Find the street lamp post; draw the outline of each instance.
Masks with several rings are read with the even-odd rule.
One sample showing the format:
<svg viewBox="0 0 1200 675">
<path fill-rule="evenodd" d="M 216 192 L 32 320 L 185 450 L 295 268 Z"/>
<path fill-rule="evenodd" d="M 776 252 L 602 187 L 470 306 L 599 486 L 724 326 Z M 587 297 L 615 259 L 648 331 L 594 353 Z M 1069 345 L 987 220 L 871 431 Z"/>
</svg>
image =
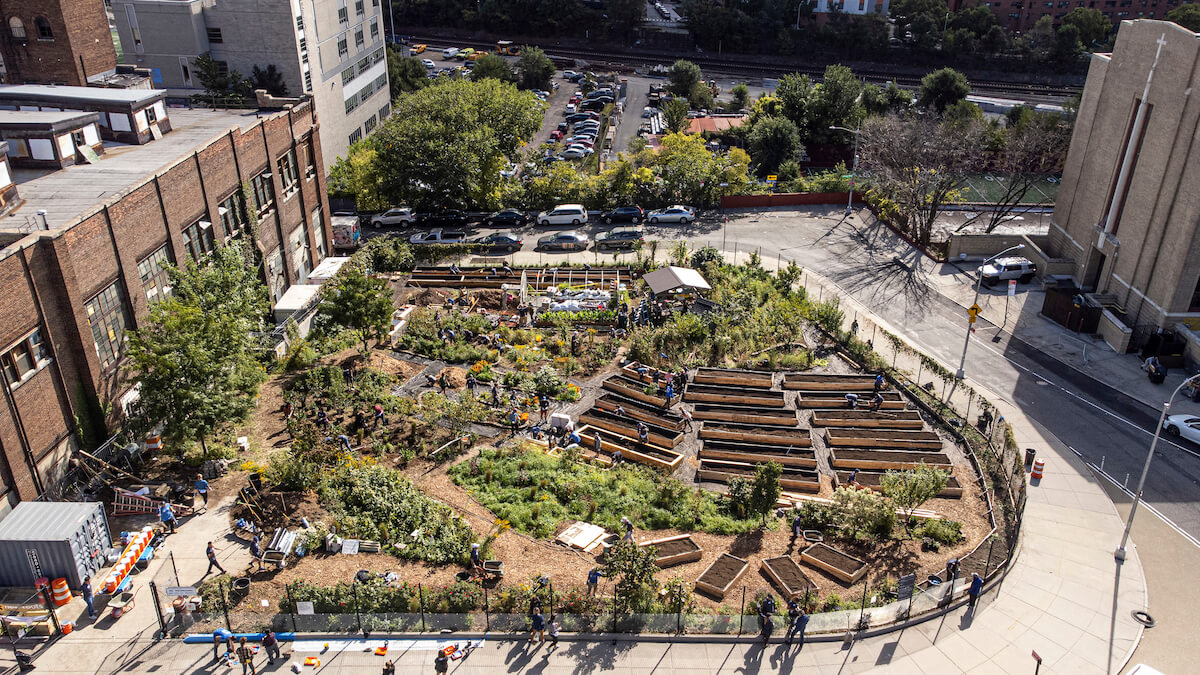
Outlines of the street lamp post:
<svg viewBox="0 0 1200 675">
<path fill-rule="evenodd" d="M 959 381 L 965 377 L 965 363 L 973 325 L 973 322 L 968 321 L 964 345 L 959 367 L 955 376 Z M 990 262 L 1005 255 L 1010 252 L 1023 249 L 1025 244 L 1018 244 L 992 256 L 984 261 L 980 266 L 980 270 Z M 972 304 L 972 308 L 977 307 L 981 291 L 982 271 L 980 271 L 977 278 L 974 300 Z"/>
<path fill-rule="evenodd" d="M 1158 442 L 1171 405 L 1174 399 L 1184 387 L 1200 385 L 1200 375 L 1196 375 L 1187 379 L 1174 390 L 1167 402 L 1165 402 L 1144 464 L 1120 544 L 1114 554 L 1116 561 L 1124 561 L 1126 557 L 1126 546 L 1137 509 L 1142 497 L 1144 486 L 1153 457 Z"/>
<path fill-rule="evenodd" d="M 829 130 L 841 130 L 853 134 L 855 139 L 853 161 L 852 163 L 850 188 L 846 212 L 847 217 L 851 214 L 854 188 L 854 180 L 856 176 L 856 170 L 859 158 L 858 148 L 859 140 L 861 133 L 861 120 L 857 128 L 853 130 L 845 127 L 837 126 L 830 126 Z"/>
</svg>

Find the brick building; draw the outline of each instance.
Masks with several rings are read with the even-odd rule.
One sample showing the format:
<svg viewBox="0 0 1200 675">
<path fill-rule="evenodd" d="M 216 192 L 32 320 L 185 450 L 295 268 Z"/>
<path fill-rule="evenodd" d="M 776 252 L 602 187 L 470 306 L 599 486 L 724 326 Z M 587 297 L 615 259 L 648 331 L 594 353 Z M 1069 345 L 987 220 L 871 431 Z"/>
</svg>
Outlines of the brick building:
<svg viewBox="0 0 1200 675">
<path fill-rule="evenodd" d="M 150 302 L 170 291 L 159 261 L 183 263 L 254 229 L 273 303 L 292 284 L 301 283 L 326 253 L 331 236 L 317 120 L 312 104 L 308 101 L 268 117 L 245 111 L 171 111 L 172 131 L 163 138 L 103 155 L 98 162 L 49 172 L 14 170 L 22 203 L 0 232 L 0 357 L 4 402 L 0 407 L 0 516 L 18 501 L 34 498 L 55 482 L 80 439 L 75 438 L 76 419 L 84 429 L 102 426 L 130 400 L 128 383 L 120 374 L 125 330 L 137 327 Z"/>
<path fill-rule="evenodd" d="M 1081 289 L 1101 295 L 1106 308 L 1099 329 L 1111 343 L 1137 343 L 1156 330 L 1186 324 L 1200 329 L 1200 190 L 1200 144 L 1200 103 L 1192 92 L 1200 76 L 1200 35 L 1165 21 L 1137 20 L 1122 24 L 1113 53 L 1094 55 L 1082 97 L 1049 235 L 1048 254 L 1073 261 L 1071 276 Z"/>
<path fill-rule="evenodd" d="M 114 73 L 117 61 L 104 3 L 96 0 L 5 0 L 0 5 L 0 56 L 3 62 L 0 72 L 6 84 L 29 83 L 63 84 L 81 86 Z"/>
</svg>

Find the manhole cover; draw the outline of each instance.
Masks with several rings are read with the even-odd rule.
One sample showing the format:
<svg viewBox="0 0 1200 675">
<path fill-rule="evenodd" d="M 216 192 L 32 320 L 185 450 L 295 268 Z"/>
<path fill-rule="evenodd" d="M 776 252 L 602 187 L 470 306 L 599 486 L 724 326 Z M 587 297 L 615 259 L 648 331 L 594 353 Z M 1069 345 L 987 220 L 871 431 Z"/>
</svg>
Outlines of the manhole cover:
<svg viewBox="0 0 1200 675">
<path fill-rule="evenodd" d="M 1132 617 L 1137 621 L 1147 627 L 1154 627 L 1155 623 L 1156 623 L 1152 616 L 1147 613 L 1148 612 L 1138 610 L 1131 612 Z"/>
</svg>

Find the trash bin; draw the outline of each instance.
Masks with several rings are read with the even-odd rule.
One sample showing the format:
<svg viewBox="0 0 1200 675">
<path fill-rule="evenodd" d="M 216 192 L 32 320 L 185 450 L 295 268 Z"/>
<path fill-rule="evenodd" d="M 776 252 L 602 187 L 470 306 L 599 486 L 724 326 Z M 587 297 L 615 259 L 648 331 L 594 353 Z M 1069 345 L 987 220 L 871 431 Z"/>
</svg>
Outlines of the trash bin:
<svg viewBox="0 0 1200 675">
<path fill-rule="evenodd" d="M 1025 453 L 1025 457 L 1024 462 L 1027 467 L 1032 466 L 1036 456 L 1036 450 L 1032 448 L 1026 448 Z"/>
</svg>

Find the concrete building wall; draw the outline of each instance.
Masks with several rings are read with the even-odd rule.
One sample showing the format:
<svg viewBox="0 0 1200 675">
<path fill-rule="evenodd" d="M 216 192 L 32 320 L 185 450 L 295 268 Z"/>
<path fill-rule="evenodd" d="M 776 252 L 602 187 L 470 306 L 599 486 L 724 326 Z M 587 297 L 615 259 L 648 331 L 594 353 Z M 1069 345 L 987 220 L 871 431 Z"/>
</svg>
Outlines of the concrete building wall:
<svg viewBox="0 0 1200 675">
<path fill-rule="evenodd" d="M 282 75 L 290 96 L 298 96 L 305 92 L 299 61 L 295 24 L 290 4 L 287 0 L 213 0 L 206 8 L 204 14 L 207 30 L 220 31 L 222 43 L 209 42 L 213 59 L 226 61 L 231 69 L 237 69 L 243 76 L 250 77 L 254 66 L 265 68 L 269 65 L 275 65 Z"/>
<path fill-rule="evenodd" d="M 1200 183 L 1200 105 L 1191 94 L 1200 83 L 1200 36 L 1168 22 L 1140 20 L 1124 23 L 1113 54 L 1095 59 L 1089 73 L 1050 232 L 1050 253 L 1075 260 L 1074 277 L 1083 287 L 1114 295 L 1126 311 L 1125 322 L 1132 326 L 1167 326 L 1185 318 L 1200 316 L 1200 309 L 1191 302 L 1200 278 L 1200 253 L 1197 249 L 1197 231 L 1200 227 L 1200 193 L 1193 188 Z M 1160 41 L 1163 47 L 1146 101 L 1149 105 L 1143 133 L 1133 135 L 1134 120 Z M 1134 152 L 1126 190 L 1118 195 L 1116 186 L 1127 147 Z M 1110 222 L 1107 215 L 1115 201 L 1118 211 Z"/>
<path fill-rule="evenodd" d="M 155 86 L 174 89 L 188 89 L 200 86 L 192 71 L 191 60 L 197 55 L 210 51 L 203 14 L 203 0 L 113 0 L 112 7 L 114 20 L 123 49 L 125 62 L 140 67 L 150 68 Z"/>
<path fill-rule="evenodd" d="M 0 28 L 0 41 L 5 69 L 4 82 L 9 84 L 34 83 L 86 85 L 89 80 L 115 71 L 116 56 L 103 3 L 90 0 L 7 0 L 0 8 L 3 24 Z M 39 25 L 45 25 L 45 31 L 39 29 Z"/>
</svg>

